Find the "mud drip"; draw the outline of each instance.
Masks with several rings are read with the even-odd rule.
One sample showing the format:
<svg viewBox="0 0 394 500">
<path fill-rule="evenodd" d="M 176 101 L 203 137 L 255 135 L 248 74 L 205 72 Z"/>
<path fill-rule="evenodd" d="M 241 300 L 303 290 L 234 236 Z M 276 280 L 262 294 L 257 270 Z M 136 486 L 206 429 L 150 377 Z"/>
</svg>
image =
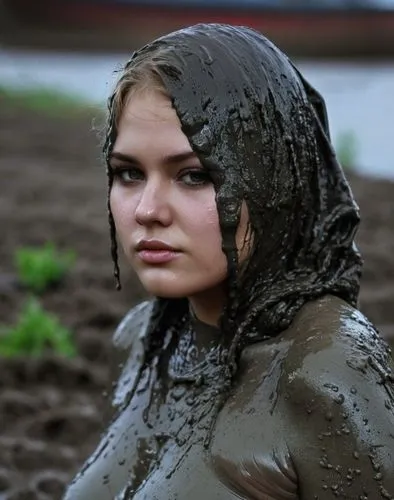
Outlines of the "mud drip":
<svg viewBox="0 0 394 500">
<path fill-rule="evenodd" d="M 197 375 L 192 373 L 198 362 L 199 353 L 194 340 L 195 335 L 191 328 L 188 328 L 181 336 L 178 345 L 175 350 L 175 353 L 171 356 L 169 364 L 168 373 L 169 378 L 175 383 L 190 382 L 196 382 Z"/>
</svg>

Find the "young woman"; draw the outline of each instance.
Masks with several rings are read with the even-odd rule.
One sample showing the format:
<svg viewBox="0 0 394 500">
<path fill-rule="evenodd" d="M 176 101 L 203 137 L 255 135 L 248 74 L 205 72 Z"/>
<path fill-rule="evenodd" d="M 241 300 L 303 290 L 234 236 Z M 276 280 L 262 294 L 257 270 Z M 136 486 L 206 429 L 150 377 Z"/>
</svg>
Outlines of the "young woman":
<svg viewBox="0 0 394 500">
<path fill-rule="evenodd" d="M 356 308 L 362 262 L 353 241 L 359 221 L 358 209 L 331 146 L 324 101 L 283 54 L 270 41 L 251 29 L 219 25 L 199 25 L 164 36 L 136 52 L 123 70 L 109 104 L 109 118 L 105 148 L 109 185 L 109 216 L 116 276 L 119 281 L 116 237 L 146 290 L 155 298 L 133 309 L 122 322 L 113 338 L 122 362 L 113 396 L 114 416 L 98 447 L 68 489 L 66 499 L 226 500 L 231 499 L 394 499 L 394 387 L 389 349 L 366 318 Z"/>
</svg>

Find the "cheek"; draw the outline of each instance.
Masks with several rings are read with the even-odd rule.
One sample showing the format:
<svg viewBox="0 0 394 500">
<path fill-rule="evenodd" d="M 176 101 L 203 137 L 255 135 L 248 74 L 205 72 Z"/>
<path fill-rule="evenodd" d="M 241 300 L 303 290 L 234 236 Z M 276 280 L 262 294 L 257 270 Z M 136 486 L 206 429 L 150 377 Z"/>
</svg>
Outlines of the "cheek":
<svg viewBox="0 0 394 500">
<path fill-rule="evenodd" d="M 206 197 L 197 204 L 189 202 L 184 208 L 183 212 L 184 222 L 186 227 L 185 230 L 189 237 L 193 246 L 193 252 L 198 256 L 201 263 L 205 268 L 213 268 L 218 265 L 222 266 L 226 259 L 222 249 L 222 239 L 214 193 L 211 197 Z"/>
<path fill-rule="evenodd" d="M 126 230 L 133 224 L 136 205 L 136 201 L 133 197 L 124 195 L 119 187 L 115 186 L 111 189 L 110 198 L 110 206 L 111 210 L 115 223 L 115 225 L 120 237 L 122 237 L 122 233 Z"/>
<path fill-rule="evenodd" d="M 189 225 L 192 232 L 200 237 L 201 236 L 209 237 L 211 240 L 214 239 L 221 242 L 221 237 L 218 214 L 217 213 L 216 206 L 211 204 L 200 204 L 198 208 L 192 205 L 184 212 L 190 221 Z"/>
</svg>

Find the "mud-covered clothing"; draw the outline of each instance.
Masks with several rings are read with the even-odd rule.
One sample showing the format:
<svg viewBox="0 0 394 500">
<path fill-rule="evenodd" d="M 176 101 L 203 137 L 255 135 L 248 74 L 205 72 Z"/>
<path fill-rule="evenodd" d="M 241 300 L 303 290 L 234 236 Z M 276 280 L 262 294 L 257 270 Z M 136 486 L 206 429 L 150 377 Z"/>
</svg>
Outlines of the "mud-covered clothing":
<svg viewBox="0 0 394 500">
<path fill-rule="evenodd" d="M 394 404 L 393 363 L 385 344 L 362 314 L 335 296 L 326 296 L 303 306 L 288 329 L 277 337 L 248 346 L 242 351 L 237 374 L 228 397 L 215 422 L 211 442 L 206 450 L 204 444 L 218 397 L 216 381 L 220 360 L 221 342 L 219 329 L 195 321 L 193 331 L 187 329 L 173 347 L 169 336 L 163 347 L 169 354 L 165 360 L 159 356 L 144 365 L 144 333 L 150 312 L 150 303 L 140 306 L 126 317 L 115 336 L 115 342 L 124 355 L 125 363 L 114 394 L 117 414 L 98 447 L 68 490 L 66 500 L 144 499 L 149 500 L 208 500 L 251 499 L 268 500 L 313 499 L 326 500 L 336 498 L 377 500 L 394 498 Z"/>
</svg>

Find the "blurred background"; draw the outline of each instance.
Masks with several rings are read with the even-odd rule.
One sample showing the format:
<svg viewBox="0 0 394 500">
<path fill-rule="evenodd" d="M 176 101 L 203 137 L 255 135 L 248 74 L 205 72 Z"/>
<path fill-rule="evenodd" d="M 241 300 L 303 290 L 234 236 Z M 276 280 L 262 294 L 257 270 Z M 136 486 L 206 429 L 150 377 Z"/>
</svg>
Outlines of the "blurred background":
<svg viewBox="0 0 394 500">
<path fill-rule="evenodd" d="M 115 292 L 110 256 L 106 206 L 106 177 L 100 150 L 106 101 L 114 82 L 115 72 L 130 56 L 133 50 L 161 34 L 199 22 L 221 22 L 251 26 L 269 37 L 294 60 L 304 74 L 326 99 L 333 142 L 360 207 L 362 222 L 356 239 L 365 261 L 359 305 L 389 343 L 394 343 L 394 0 L 39 0 L 0 0 L 0 228 L 0 500 L 60 499 L 68 481 L 95 446 L 105 418 L 106 404 L 102 394 L 110 390 L 111 336 L 121 317 L 145 295 L 121 258 L 122 292 Z"/>
<path fill-rule="evenodd" d="M 217 21 L 251 26 L 262 32 L 295 60 L 310 81 L 323 93 L 327 101 L 334 142 L 342 143 L 350 138 L 359 170 L 394 177 L 394 142 L 391 137 L 394 125 L 394 0 L 105 0 L 43 0 L 36 2 L 25 0 L 1 0 L 0 5 L 0 83 L 16 86 L 52 86 L 102 104 L 108 94 L 113 70 L 127 59 L 133 49 L 154 38 L 170 31 L 199 22 Z"/>
</svg>

